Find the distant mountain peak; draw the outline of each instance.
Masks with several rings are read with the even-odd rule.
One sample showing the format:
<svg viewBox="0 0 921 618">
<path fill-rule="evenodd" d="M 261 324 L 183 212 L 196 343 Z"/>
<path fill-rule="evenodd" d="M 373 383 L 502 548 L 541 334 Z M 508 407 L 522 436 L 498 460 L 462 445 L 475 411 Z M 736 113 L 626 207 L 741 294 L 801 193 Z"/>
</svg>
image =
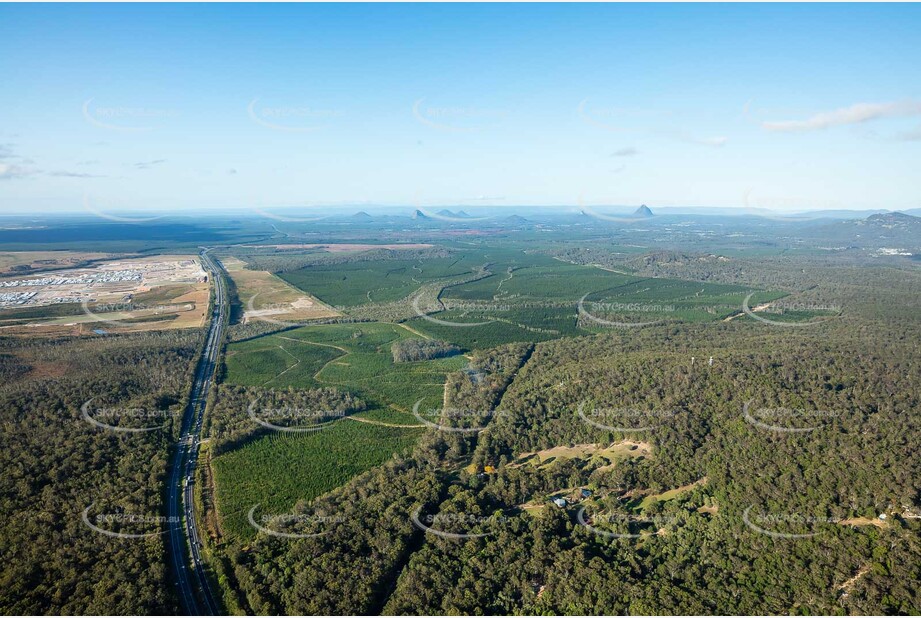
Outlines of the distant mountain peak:
<svg viewBox="0 0 921 618">
<path fill-rule="evenodd" d="M 469 214 L 462 210 L 456 213 L 456 216 L 460 218 L 470 218 Z"/>
<path fill-rule="evenodd" d="M 364 211 L 359 211 L 352 216 L 355 218 L 369 219 L 372 218 L 370 214 Z"/>
<path fill-rule="evenodd" d="M 651 217 L 655 215 L 644 203 L 634 212 L 634 216 L 645 217 Z"/>
<path fill-rule="evenodd" d="M 429 219 L 429 217 L 420 210 L 416 209 L 418 210 L 415 210 L 412 216 L 413 219 Z"/>
<path fill-rule="evenodd" d="M 869 222 L 902 222 L 914 224 L 914 223 L 921 222 L 921 218 L 901 212 L 888 212 L 870 215 L 866 220 Z"/>
<path fill-rule="evenodd" d="M 454 213 L 447 209 L 443 209 L 437 212 L 438 215 L 449 217 L 453 217 L 457 216 Z"/>
<path fill-rule="evenodd" d="M 832 222 L 815 230 L 816 236 L 828 239 L 843 245 L 877 249 L 894 248 L 908 248 L 912 254 L 921 247 L 921 218 L 898 212 L 885 212 L 871 215 L 864 219 L 852 219 Z"/>
</svg>

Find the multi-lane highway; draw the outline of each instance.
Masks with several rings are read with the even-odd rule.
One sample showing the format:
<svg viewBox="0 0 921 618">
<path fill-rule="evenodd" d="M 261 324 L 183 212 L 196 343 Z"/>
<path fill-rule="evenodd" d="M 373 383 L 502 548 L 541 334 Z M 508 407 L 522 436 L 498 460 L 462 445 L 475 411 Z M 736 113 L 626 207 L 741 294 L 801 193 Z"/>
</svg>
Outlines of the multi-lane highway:
<svg viewBox="0 0 921 618">
<path fill-rule="evenodd" d="M 192 496 L 195 466 L 197 462 L 203 418 L 222 344 L 228 304 L 225 292 L 222 267 L 217 260 L 210 257 L 206 248 L 200 255 L 203 267 L 210 272 L 210 277 L 214 283 L 215 295 L 207 338 L 195 374 L 189 403 L 183 415 L 181 434 L 171 466 L 168 491 L 169 548 L 183 609 L 190 615 L 215 615 L 220 611 L 205 574 L 201 554 L 200 536 L 196 523 Z"/>
</svg>

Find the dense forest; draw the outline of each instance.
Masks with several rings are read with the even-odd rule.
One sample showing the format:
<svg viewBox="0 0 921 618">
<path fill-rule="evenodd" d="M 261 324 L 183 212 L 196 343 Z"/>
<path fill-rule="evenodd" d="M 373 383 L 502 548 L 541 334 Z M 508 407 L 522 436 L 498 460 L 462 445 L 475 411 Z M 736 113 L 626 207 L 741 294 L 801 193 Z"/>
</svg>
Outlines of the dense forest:
<svg viewBox="0 0 921 618">
<path fill-rule="evenodd" d="M 423 339 L 406 339 L 397 341 L 392 344 L 392 353 L 394 362 L 412 362 L 424 360 L 430 360 L 454 355 L 460 352 L 459 347 L 444 341 Z"/>
<path fill-rule="evenodd" d="M 179 611 L 166 561 L 162 499 L 170 444 L 177 438 L 180 416 L 191 379 L 192 365 L 201 344 L 201 332 L 194 331 L 56 340 L 9 338 L 0 340 L 0 371 L 4 377 L 0 393 L 3 445 L 0 454 L 3 513 L 0 554 L 4 565 L 0 607 L 7 614 L 168 614 Z M 87 521 L 105 530 L 128 534 L 145 534 L 144 538 L 114 538 L 89 528 Z M 83 410 L 94 420 L 119 429 L 157 427 L 150 432 L 117 431 L 87 422 Z"/>
<path fill-rule="evenodd" d="M 797 333 L 735 321 L 711 325 L 664 326 L 632 332 L 615 332 L 479 353 L 471 371 L 451 375 L 446 391 L 455 408 L 502 411 L 476 419 L 489 423 L 483 431 L 460 433 L 432 429 L 411 453 L 362 476 L 306 507 L 346 521 L 323 536 L 294 541 L 260 536 L 254 544 L 235 553 L 235 575 L 248 606 L 254 612 L 446 614 L 499 613 L 917 613 L 921 607 L 921 521 L 921 463 L 917 424 L 921 387 L 914 346 L 920 334 L 915 324 L 880 329 L 876 324 L 843 319 Z M 561 447 L 603 448 L 626 443 L 645 447 L 609 463 L 596 457 L 552 457 L 535 466 L 533 453 Z M 551 495 L 570 495 L 581 486 L 592 496 L 581 503 L 594 526 L 582 525 L 576 504 L 561 509 L 548 502 Z M 413 526 L 414 512 L 441 523 L 442 531 L 474 537 L 448 539 Z"/>
</svg>

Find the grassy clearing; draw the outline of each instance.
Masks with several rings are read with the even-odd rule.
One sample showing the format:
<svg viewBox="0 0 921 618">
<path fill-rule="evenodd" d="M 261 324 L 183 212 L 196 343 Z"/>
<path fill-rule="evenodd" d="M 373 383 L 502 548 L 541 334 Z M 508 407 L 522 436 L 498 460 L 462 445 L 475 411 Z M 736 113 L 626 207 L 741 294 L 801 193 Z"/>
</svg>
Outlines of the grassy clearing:
<svg viewBox="0 0 921 618">
<path fill-rule="evenodd" d="M 376 408 L 397 407 L 405 411 L 410 410 L 415 402 L 424 398 L 428 405 L 441 405 L 446 374 L 461 368 L 468 362 L 461 356 L 418 362 L 394 363 L 390 348 L 393 341 L 419 337 L 407 329 L 394 324 L 376 323 L 321 325 L 309 326 L 230 345 L 228 349 L 226 381 L 235 384 L 265 386 L 271 388 L 313 388 L 321 386 L 332 386 L 354 393 Z"/>
<path fill-rule="evenodd" d="M 264 271 L 249 270 L 245 268 L 245 263 L 234 257 L 224 257 L 222 262 L 233 280 L 244 309 L 244 321 L 263 318 L 287 321 L 300 321 L 333 317 L 341 314 L 311 295 L 291 285 L 274 274 Z M 252 299 L 252 310 L 248 306 Z"/>
<path fill-rule="evenodd" d="M 594 443 L 577 444 L 570 446 L 559 446 L 534 452 L 524 453 L 520 455 L 512 466 L 519 466 L 527 464 L 542 467 L 548 465 L 557 460 L 584 459 L 590 463 L 605 466 L 615 465 L 617 461 L 625 458 L 651 455 L 652 447 L 649 443 L 624 440 L 605 447 L 600 447 Z"/>
<path fill-rule="evenodd" d="M 648 509 L 658 502 L 673 500 L 680 497 L 694 489 L 707 483 L 707 478 L 705 477 L 693 483 L 666 491 L 659 494 L 645 496 L 639 504 L 639 508 L 644 511 Z"/>
</svg>

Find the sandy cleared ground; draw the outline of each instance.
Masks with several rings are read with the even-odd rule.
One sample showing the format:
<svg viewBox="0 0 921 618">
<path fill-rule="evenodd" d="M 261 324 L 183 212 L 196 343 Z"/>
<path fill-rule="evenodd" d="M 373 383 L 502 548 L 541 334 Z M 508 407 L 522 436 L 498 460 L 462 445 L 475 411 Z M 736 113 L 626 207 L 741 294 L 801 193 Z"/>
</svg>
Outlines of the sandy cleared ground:
<svg viewBox="0 0 921 618">
<path fill-rule="evenodd" d="M 244 322 L 256 319 L 286 321 L 294 322 L 340 316 L 341 314 L 318 299 L 296 288 L 273 274 L 266 271 L 246 270 L 244 261 L 231 257 L 226 257 L 221 260 L 237 287 L 238 295 L 244 307 Z"/>
<path fill-rule="evenodd" d="M 757 312 L 766 310 L 773 306 L 774 300 L 751 308 L 751 312 Z M 747 314 L 743 311 L 727 317 L 722 321 L 727 322 L 740 317 Z"/>
<path fill-rule="evenodd" d="M 605 448 L 600 448 L 596 445 L 589 443 L 570 446 L 559 446 L 539 451 L 521 454 L 511 466 L 518 466 L 528 463 L 535 465 L 542 465 L 553 459 L 570 459 L 577 458 L 584 459 L 599 458 L 607 463 L 604 467 L 615 465 L 617 460 L 626 457 L 634 457 L 651 454 L 652 448 L 649 443 L 625 440 L 611 445 Z"/>
<path fill-rule="evenodd" d="M 86 268 L 76 268 L 23 276 L 12 275 L 0 278 L 0 308 L 23 308 L 58 304 L 92 302 L 125 302 L 137 295 L 163 285 L 205 283 L 208 277 L 201 267 L 196 256 L 167 256 L 109 260 Z"/>
<path fill-rule="evenodd" d="M 641 508 L 646 509 L 654 503 L 660 501 L 672 500 L 687 492 L 692 490 L 697 487 L 705 485 L 708 481 L 708 477 L 704 477 L 690 484 L 665 491 L 659 494 L 649 495 L 645 497 L 641 503 Z"/>
<path fill-rule="evenodd" d="M 888 523 L 877 518 L 855 517 L 856 518 L 844 519 L 838 522 L 838 525 L 859 527 L 862 526 L 874 526 L 880 528 L 884 528 L 888 527 Z"/>
<path fill-rule="evenodd" d="M 75 268 L 33 275 L 6 276 L 0 279 L 0 335 L 32 335 L 53 336 L 75 334 L 126 332 L 198 327 L 204 324 L 209 302 L 209 280 L 195 255 L 164 255 L 139 258 L 120 258 L 105 261 L 86 268 Z M 84 259 L 88 254 L 79 254 Z"/>
</svg>

